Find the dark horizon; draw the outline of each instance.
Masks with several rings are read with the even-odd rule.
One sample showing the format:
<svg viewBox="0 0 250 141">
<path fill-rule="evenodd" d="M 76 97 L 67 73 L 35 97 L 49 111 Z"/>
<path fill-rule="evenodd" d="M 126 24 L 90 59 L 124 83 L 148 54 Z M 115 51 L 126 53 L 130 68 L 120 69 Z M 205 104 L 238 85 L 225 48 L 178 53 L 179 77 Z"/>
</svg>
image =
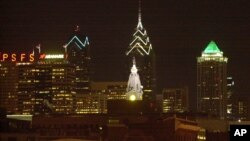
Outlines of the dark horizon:
<svg viewBox="0 0 250 141">
<path fill-rule="evenodd" d="M 224 55 L 229 58 L 228 65 L 228 76 L 232 76 L 235 81 L 236 86 L 235 90 L 236 94 L 247 96 L 249 89 L 248 84 L 250 77 L 248 74 L 250 71 L 248 55 L 250 44 L 250 10 L 243 1 L 197 1 L 193 2 L 169 1 L 160 0 L 158 1 L 142 1 L 142 23 L 148 34 L 154 50 L 156 54 L 157 64 L 157 79 L 158 89 L 188 85 L 191 101 L 195 100 L 196 94 L 196 57 L 200 56 L 202 52 L 210 41 L 214 40 Z M 123 0 L 99 1 L 83 1 L 77 0 L 69 1 L 65 0 L 57 1 L 34 1 L 30 0 L 24 1 L 15 1 L 1 0 L 0 30 L 0 39 L 1 52 L 11 52 L 18 51 L 31 52 L 33 47 L 40 43 L 43 51 L 50 50 L 62 50 L 62 47 L 74 33 L 75 26 L 79 24 L 81 32 L 89 37 L 95 75 L 93 81 L 127 81 L 128 77 L 123 72 L 125 60 L 125 51 L 132 39 L 132 35 L 137 24 L 138 8 L 138 1 L 134 0 L 122 1 Z"/>
</svg>

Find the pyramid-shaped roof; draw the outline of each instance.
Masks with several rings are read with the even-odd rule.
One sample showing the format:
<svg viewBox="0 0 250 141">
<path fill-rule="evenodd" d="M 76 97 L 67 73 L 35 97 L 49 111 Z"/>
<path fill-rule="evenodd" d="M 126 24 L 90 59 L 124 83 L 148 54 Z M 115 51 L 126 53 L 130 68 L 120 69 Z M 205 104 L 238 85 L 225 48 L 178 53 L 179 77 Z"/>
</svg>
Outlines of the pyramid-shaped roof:
<svg viewBox="0 0 250 141">
<path fill-rule="evenodd" d="M 220 53 L 221 51 L 220 50 L 214 41 L 210 41 L 210 42 L 207 46 L 203 52 L 204 53 L 208 54 L 213 53 Z"/>
</svg>

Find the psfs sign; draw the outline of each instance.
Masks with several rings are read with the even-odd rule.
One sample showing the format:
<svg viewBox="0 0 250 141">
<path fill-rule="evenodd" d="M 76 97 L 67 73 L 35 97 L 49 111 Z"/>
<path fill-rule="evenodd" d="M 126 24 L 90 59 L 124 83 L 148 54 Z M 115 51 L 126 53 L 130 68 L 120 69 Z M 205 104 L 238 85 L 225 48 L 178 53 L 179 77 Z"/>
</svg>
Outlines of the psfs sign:
<svg viewBox="0 0 250 141">
<path fill-rule="evenodd" d="M 18 53 L 4 53 L 0 52 L 0 61 L 5 61 L 20 62 L 34 62 L 35 59 L 34 54 Z"/>
</svg>

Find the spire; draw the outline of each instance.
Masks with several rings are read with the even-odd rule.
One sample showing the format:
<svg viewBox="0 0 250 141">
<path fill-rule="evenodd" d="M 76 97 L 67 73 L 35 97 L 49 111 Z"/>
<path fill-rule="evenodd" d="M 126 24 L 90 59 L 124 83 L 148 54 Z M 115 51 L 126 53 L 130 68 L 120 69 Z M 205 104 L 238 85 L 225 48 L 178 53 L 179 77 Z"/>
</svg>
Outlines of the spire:
<svg viewBox="0 0 250 141">
<path fill-rule="evenodd" d="M 143 29 L 141 28 L 143 28 L 141 20 L 141 0 L 139 0 L 139 4 L 138 13 L 138 23 L 137 28 Z"/>
<path fill-rule="evenodd" d="M 126 96 L 128 100 L 133 100 L 131 99 L 138 100 L 142 100 L 142 93 L 143 95 L 142 86 L 140 80 L 139 74 L 137 72 L 136 64 L 135 59 L 133 56 L 133 65 L 131 69 L 131 75 L 130 73 L 127 87 L 127 91 Z"/>
<path fill-rule="evenodd" d="M 138 17 L 138 22 L 137 26 L 133 35 L 133 38 L 130 44 L 129 45 L 128 52 L 127 50 L 126 55 L 130 55 L 130 53 L 133 57 L 136 54 L 142 56 L 146 56 L 151 55 L 151 53 L 152 47 L 148 36 L 145 28 L 143 28 L 141 18 L 141 0 L 139 0 Z"/>
<path fill-rule="evenodd" d="M 137 71 L 136 64 L 135 57 L 133 57 L 133 65 L 131 69 L 131 73 L 136 74 L 138 70 Z"/>
</svg>

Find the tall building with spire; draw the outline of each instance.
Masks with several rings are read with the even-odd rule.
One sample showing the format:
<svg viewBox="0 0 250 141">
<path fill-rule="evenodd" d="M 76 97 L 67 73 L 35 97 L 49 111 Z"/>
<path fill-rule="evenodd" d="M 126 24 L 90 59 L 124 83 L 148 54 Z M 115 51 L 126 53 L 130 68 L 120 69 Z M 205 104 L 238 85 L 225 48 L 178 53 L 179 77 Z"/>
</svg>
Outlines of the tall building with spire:
<svg viewBox="0 0 250 141">
<path fill-rule="evenodd" d="M 221 118 L 225 118 L 226 114 L 226 110 L 227 88 L 227 66 L 228 58 L 223 56 L 223 52 L 221 51 L 220 50 L 214 41 L 211 41 L 202 53 L 201 57 L 197 57 L 197 110 L 200 112 L 209 113 L 207 114 L 212 115 Z"/>
<path fill-rule="evenodd" d="M 139 74 L 136 72 L 138 71 L 136 67 L 135 57 L 133 60 L 133 65 L 131 69 L 131 73 L 129 77 L 127 88 L 127 92 L 126 94 L 127 100 L 142 100 L 142 95 L 143 93 L 141 84 Z"/>
<path fill-rule="evenodd" d="M 134 57 L 136 60 L 136 64 L 138 69 L 138 73 L 140 74 L 142 82 L 141 81 L 143 88 L 143 99 L 146 100 L 150 100 L 154 99 L 155 81 L 155 70 L 154 72 L 155 66 L 155 58 L 152 46 L 151 44 L 145 28 L 143 27 L 141 17 L 141 5 L 139 1 L 138 19 L 138 23 L 136 28 L 135 29 L 132 40 L 129 45 L 126 55 L 128 58 L 130 66 L 131 66 L 131 61 Z"/>
</svg>

